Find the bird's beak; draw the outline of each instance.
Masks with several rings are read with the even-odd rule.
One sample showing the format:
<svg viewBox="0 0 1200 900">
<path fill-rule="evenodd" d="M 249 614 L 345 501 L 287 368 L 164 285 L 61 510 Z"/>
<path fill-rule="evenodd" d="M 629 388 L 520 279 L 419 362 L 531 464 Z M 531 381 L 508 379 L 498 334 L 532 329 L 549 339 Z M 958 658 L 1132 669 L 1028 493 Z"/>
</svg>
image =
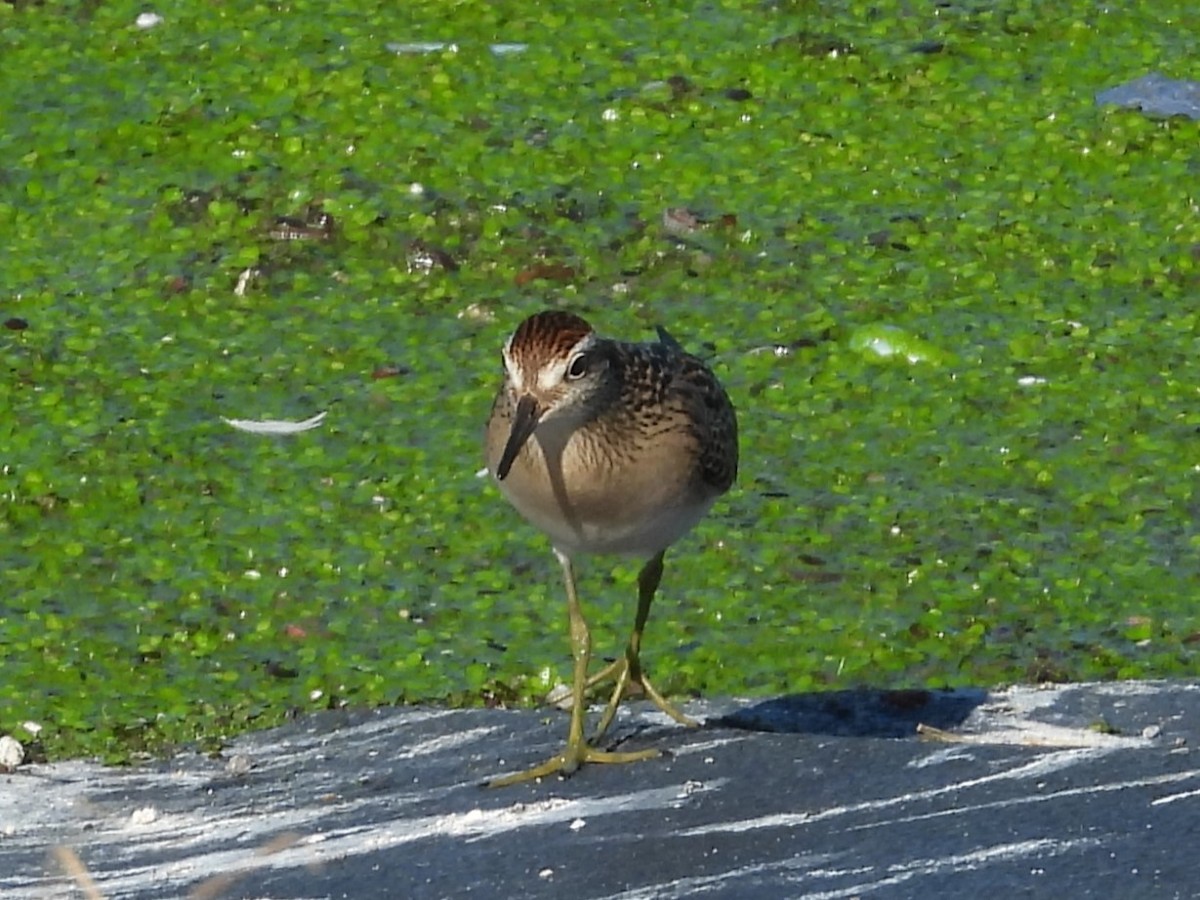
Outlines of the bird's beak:
<svg viewBox="0 0 1200 900">
<path fill-rule="evenodd" d="M 495 473 L 498 480 L 504 480 L 508 475 L 512 465 L 523 446 L 536 429 L 542 413 L 533 397 L 527 394 L 519 399 L 512 421 L 511 430 Z"/>
</svg>

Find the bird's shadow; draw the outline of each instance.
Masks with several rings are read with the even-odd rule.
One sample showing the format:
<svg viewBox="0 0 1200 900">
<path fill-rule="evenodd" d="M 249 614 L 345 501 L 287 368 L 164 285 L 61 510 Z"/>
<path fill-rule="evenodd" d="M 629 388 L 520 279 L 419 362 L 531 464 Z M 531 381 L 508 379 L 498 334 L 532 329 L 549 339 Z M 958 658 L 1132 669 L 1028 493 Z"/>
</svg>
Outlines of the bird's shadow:
<svg viewBox="0 0 1200 900">
<path fill-rule="evenodd" d="M 858 689 L 786 695 L 774 698 L 707 720 L 707 724 L 751 731 L 818 734 L 848 737 L 901 738 L 915 736 L 918 724 L 948 731 L 964 722 L 974 709 L 987 700 L 988 692 L 975 687 L 941 690 L 919 689 L 900 690 Z"/>
</svg>

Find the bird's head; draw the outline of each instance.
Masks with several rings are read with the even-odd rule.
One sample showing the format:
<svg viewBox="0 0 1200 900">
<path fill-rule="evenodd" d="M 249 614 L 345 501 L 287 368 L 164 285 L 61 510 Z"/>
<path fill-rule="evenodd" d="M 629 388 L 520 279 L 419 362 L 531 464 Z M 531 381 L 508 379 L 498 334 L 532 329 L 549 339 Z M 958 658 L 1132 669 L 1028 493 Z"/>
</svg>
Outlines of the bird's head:
<svg viewBox="0 0 1200 900">
<path fill-rule="evenodd" d="M 594 412 L 596 400 L 603 395 L 612 361 L 607 342 L 599 338 L 588 323 L 576 315 L 559 311 L 542 311 L 524 320 L 506 342 L 502 351 L 505 374 L 505 390 L 509 392 L 514 411 L 510 433 L 496 469 L 496 478 L 503 480 L 523 447 L 541 423 L 555 422 L 566 425 L 586 420 Z"/>
</svg>

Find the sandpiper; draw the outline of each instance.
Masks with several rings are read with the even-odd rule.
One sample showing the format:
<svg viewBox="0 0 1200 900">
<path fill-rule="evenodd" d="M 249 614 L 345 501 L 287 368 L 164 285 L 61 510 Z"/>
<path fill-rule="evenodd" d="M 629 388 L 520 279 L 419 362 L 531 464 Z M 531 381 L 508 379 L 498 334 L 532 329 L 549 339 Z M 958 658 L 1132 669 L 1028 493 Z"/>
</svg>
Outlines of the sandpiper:
<svg viewBox="0 0 1200 900">
<path fill-rule="evenodd" d="M 502 492 L 523 517 L 549 536 L 565 580 L 574 667 L 570 726 L 565 750 L 539 766 L 490 782 L 497 787 L 557 773 L 568 775 L 585 762 L 627 762 L 656 756 L 658 751 L 610 752 L 596 749 L 631 684 L 637 685 L 658 707 L 681 724 L 698 724 L 668 703 L 644 676 L 639 657 L 643 631 L 662 573 L 665 550 L 694 527 L 735 480 L 738 458 L 736 417 L 731 401 L 708 366 L 687 352 L 660 326 L 656 343 L 630 343 L 600 338 L 583 318 L 561 311 L 543 311 L 523 321 L 503 346 L 504 382 L 495 399 L 487 425 L 485 447 L 487 466 Z M 621 554 L 646 560 L 639 575 L 636 619 L 623 656 L 589 679 L 590 634 L 577 594 L 573 560 L 578 554 Z M 591 743 L 584 736 L 585 692 L 608 679 L 616 683 Z"/>
</svg>

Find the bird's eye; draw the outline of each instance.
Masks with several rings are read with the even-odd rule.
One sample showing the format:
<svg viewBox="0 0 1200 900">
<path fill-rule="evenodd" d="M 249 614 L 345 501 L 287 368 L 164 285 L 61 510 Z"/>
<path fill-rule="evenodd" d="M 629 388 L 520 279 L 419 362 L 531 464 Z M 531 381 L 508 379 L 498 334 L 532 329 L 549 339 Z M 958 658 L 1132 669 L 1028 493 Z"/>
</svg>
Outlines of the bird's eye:
<svg viewBox="0 0 1200 900">
<path fill-rule="evenodd" d="M 582 378 L 588 373 L 589 361 L 587 354 L 581 353 L 575 356 L 569 363 L 566 372 L 568 379 L 575 380 Z"/>
</svg>

